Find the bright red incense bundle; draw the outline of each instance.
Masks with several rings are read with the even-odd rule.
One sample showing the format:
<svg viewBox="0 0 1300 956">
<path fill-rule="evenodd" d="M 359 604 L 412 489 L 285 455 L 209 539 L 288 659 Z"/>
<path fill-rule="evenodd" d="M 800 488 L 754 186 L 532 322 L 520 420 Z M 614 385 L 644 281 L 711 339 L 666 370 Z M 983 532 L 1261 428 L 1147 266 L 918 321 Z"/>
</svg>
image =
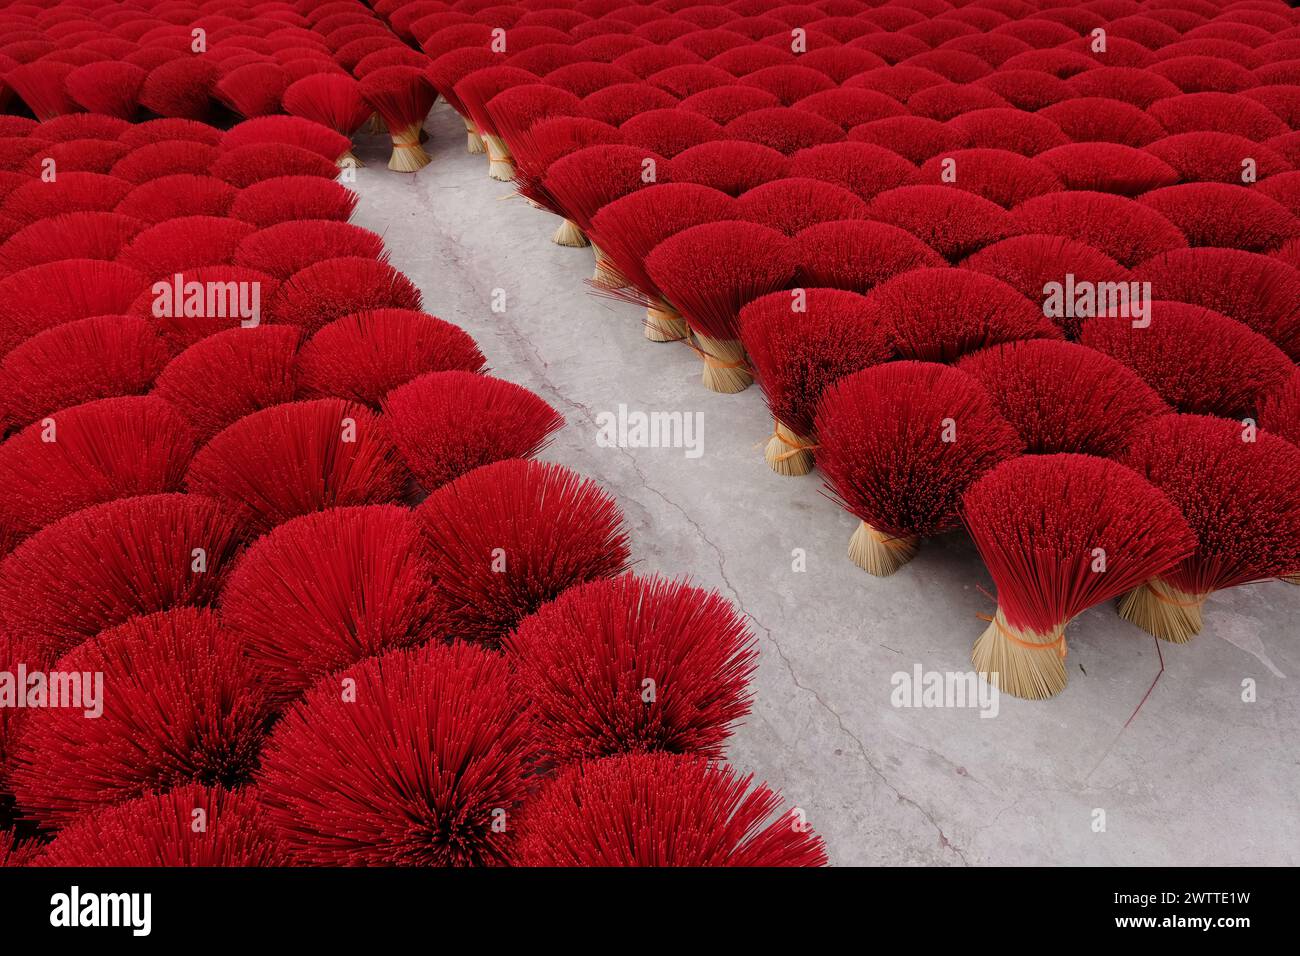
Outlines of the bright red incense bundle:
<svg viewBox="0 0 1300 956">
<path fill-rule="evenodd" d="M 236 250 L 241 242 L 255 231 L 254 227 L 239 220 L 221 216 L 197 215 L 168 219 L 143 229 L 122 251 L 117 260 L 154 279 L 171 279 L 175 273 L 203 267 L 231 264 Z"/>
<path fill-rule="evenodd" d="M 1090 191 L 1066 191 L 1046 194 L 1027 201 L 1010 211 L 1010 220 L 1017 232 L 1028 234 L 1046 234 L 1062 236 L 1093 247 L 1125 267 L 1131 267 L 1163 252 L 1187 247 L 1187 240 L 1179 228 L 1150 206 L 1117 195 Z"/>
<path fill-rule="evenodd" d="M 962 372 L 932 363 L 906 361 L 874 366 L 845 377 L 823 392 L 813 424 L 820 443 L 817 458 L 834 498 L 860 521 L 850 542 L 849 558 L 871 574 L 890 575 L 916 555 L 921 538 L 933 536 L 956 526 L 961 495 L 982 473 L 1022 450 L 1023 443 L 1013 427 L 1000 416 L 980 384 Z"/>
<path fill-rule="evenodd" d="M 189 783 L 160 794 L 151 794 L 93 812 L 63 828 L 36 860 L 36 865 L 62 867 L 277 867 L 290 862 L 256 799 L 255 791 L 248 788 L 232 790 Z M 205 825 L 199 830 L 194 825 L 199 818 Z"/>
<path fill-rule="evenodd" d="M 216 147 L 207 144 L 184 140 L 164 140 L 160 142 L 133 147 L 131 152 L 116 162 L 110 171 L 112 175 L 135 185 L 139 185 L 164 176 L 185 173 L 193 175 L 207 175 L 219 153 Z"/>
<path fill-rule="evenodd" d="M 736 85 L 725 85 L 698 92 L 680 101 L 681 108 L 698 113 L 723 126 L 750 111 L 780 107 L 780 102 L 775 95 L 759 88 Z"/>
<path fill-rule="evenodd" d="M 64 172 L 52 182 L 33 179 L 9 193 L 0 204 L 0 214 L 25 225 L 56 214 L 83 211 L 112 211 L 133 188 L 131 183 L 108 175 L 85 172 Z"/>
<path fill-rule="evenodd" d="M 390 503 L 399 499 L 405 488 L 406 475 L 396 451 L 375 416 L 366 407 L 333 398 L 273 406 L 246 416 L 215 435 L 195 456 L 186 476 L 186 490 L 224 501 L 243 526 L 260 533 L 299 515 L 334 507 Z"/>
<path fill-rule="evenodd" d="M 845 138 L 844 130 L 838 125 L 812 112 L 790 107 L 775 107 L 747 113 L 729 122 L 724 128 L 728 137 L 767 146 L 787 155 L 818 145 L 840 141 Z"/>
<path fill-rule="evenodd" d="M 1126 461 L 1167 496 L 1184 516 L 1193 533 L 1195 548 L 1175 565 L 1152 570 L 1120 603 L 1120 615 L 1158 637 L 1181 644 L 1201 631 L 1203 605 L 1212 592 L 1278 576 L 1293 576 L 1300 568 L 1300 494 L 1294 478 L 1300 471 L 1300 449 L 1283 439 L 1249 425 L 1209 416 L 1171 415 L 1155 420 L 1138 434 Z"/>
<path fill-rule="evenodd" d="M 179 217 L 200 215 L 225 216 L 239 193 L 237 188 L 211 175 L 173 174 L 137 186 L 114 208 L 118 212 L 152 224 Z"/>
<path fill-rule="evenodd" d="M 1008 209 L 1036 196 L 1060 190 L 1061 183 L 1049 167 L 1038 161 L 1003 149 L 963 149 L 927 160 L 920 168 L 917 175 L 918 184 L 949 185 L 978 195 Z"/>
<path fill-rule="evenodd" d="M 270 302 L 268 310 L 274 321 L 297 326 L 310 336 L 334 319 L 360 311 L 384 308 L 419 310 L 421 305 L 420 292 L 407 277 L 385 262 L 354 256 L 323 260 L 300 270 L 282 284 Z"/>
<path fill-rule="evenodd" d="M 735 218 L 756 222 L 781 231 L 791 236 L 817 223 L 839 220 L 867 219 L 867 204 L 849 190 L 830 183 L 808 178 L 783 178 L 753 188 L 737 198 L 734 208 Z"/>
<path fill-rule="evenodd" d="M 148 73 L 140 67 L 130 63 L 101 61 L 74 68 L 65 78 L 65 88 L 70 98 L 79 106 L 91 112 L 102 113 L 130 120 L 137 114 L 140 108 L 140 94 Z"/>
<path fill-rule="evenodd" d="M 734 724 L 749 713 L 751 698 L 746 688 L 757 663 L 756 645 L 742 615 L 720 595 L 677 582 L 628 575 L 573 588 L 522 621 L 505 645 L 524 696 L 530 701 L 538 742 L 548 757 L 560 762 L 639 752 L 695 753 L 718 758 Z"/>
<path fill-rule="evenodd" d="M 284 176 L 314 176 L 329 180 L 333 180 L 339 171 L 336 164 L 314 152 L 285 143 L 261 143 L 248 145 L 222 152 L 210 168 L 211 175 L 238 188 L 244 188 L 266 179 Z"/>
<path fill-rule="evenodd" d="M 664 754 L 637 754 L 574 765 L 555 778 L 526 806 L 514 862 L 525 866 L 825 866 L 825 845 L 802 820 L 797 810 L 783 811 L 780 794 L 705 758 Z"/>
<path fill-rule="evenodd" d="M 484 153 L 485 147 L 467 107 L 456 93 L 455 86 L 470 73 L 499 64 L 500 57 L 485 46 L 470 46 L 456 49 L 436 50 L 431 54 L 435 57 L 426 69 L 426 75 L 433 86 L 448 104 L 462 117 L 467 132 L 468 142 L 467 149 L 471 154 Z"/>
<path fill-rule="evenodd" d="M 359 82 L 361 95 L 384 121 L 392 141 L 393 149 L 388 165 L 390 169 L 407 173 L 418 171 L 429 163 L 430 159 L 419 141 L 424 121 L 438 94 L 420 69 L 409 66 L 391 66 L 381 68 L 366 74 Z"/>
<path fill-rule="evenodd" d="M 439 488 L 417 510 L 432 552 L 442 636 L 494 646 L 528 614 L 573 585 L 615 576 L 625 570 L 630 551 L 618 504 L 594 483 L 561 466 L 518 460 L 508 460 L 481 467 Z"/>
<path fill-rule="evenodd" d="M 384 427 L 412 473 L 424 488 L 431 491 L 474 469 L 504 459 L 533 457 L 545 446 L 550 435 L 564 425 L 563 417 L 536 394 L 514 383 L 466 371 L 443 371 L 426 373 L 389 392 L 383 401 Z"/>
<path fill-rule="evenodd" d="M 301 334 L 295 327 L 266 325 L 253 328 L 235 328 L 215 333 L 192 344 L 169 362 L 158 375 L 153 394 L 175 407 L 186 419 L 203 443 L 229 425 L 259 410 L 290 401 L 295 397 L 294 361 Z"/>
<path fill-rule="evenodd" d="M 281 108 L 281 99 L 290 81 L 290 77 L 280 66 L 270 62 L 251 62 L 227 71 L 214 85 L 214 94 L 223 103 L 241 116 L 248 118 L 271 115 L 279 112 Z"/>
<path fill-rule="evenodd" d="M 222 595 L 223 623 L 252 662 L 269 694 L 279 703 L 293 699 L 326 674 L 391 649 L 422 644 L 434 636 L 432 582 L 434 571 L 420 538 L 420 527 L 408 510 L 390 505 L 330 509 L 290 520 L 254 542 L 236 566 Z"/>
<path fill-rule="evenodd" d="M 946 264 L 941 257 L 917 238 L 900 228 L 876 221 L 860 219 L 819 222 L 804 229 L 793 237 L 798 250 L 800 278 L 809 285 L 849 290 L 864 293 L 880 283 L 901 273 L 923 267 L 939 268 Z"/>
<path fill-rule="evenodd" d="M 505 90 L 515 86 L 540 83 L 541 78 L 531 72 L 504 65 L 493 65 L 470 73 L 455 83 L 454 93 L 478 131 L 489 157 L 489 177 L 503 181 L 510 181 L 514 174 L 511 156 L 504 140 L 497 134 L 493 120 L 487 109 L 487 103 Z"/>
<path fill-rule="evenodd" d="M 260 800 L 297 862 L 318 865 L 463 866 L 499 865 L 509 861 L 516 807 L 526 796 L 533 747 L 523 698 L 503 656 L 461 643 L 395 652 L 368 661 L 318 684 L 281 720 L 266 746 L 259 778 Z M 340 694 L 341 679 L 355 688 L 352 694 Z"/>
<path fill-rule="evenodd" d="M 187 782 L 230 785 L 246 782 L 255 766 L 270 708 L 255 682 L 255 670 L 219 626 L 216 614 L 208 609 L 182 608 L 131 620 L 64 654 L 53 668 L 94 681 L 93 687 L 83 686 L 83 703 L 96 696 L 90 720 L 87 707 L 61 706 L 35 710 L 23 726 L 15 756 L 13 784 L 20 806 L 46 826 L 62 826 L 87 812 Z"/>
<path fill-rule="evenodd" d="M 146 225 L 141 221 L 113 212 L 87 211 L 53 215 L 24 226 L 0 244 L 0 259 L 11 273 L 31 266 L 67 259 L 97 259 L 106 261 L 116 259 L 121 251 Z"/>
<path fill-rule="evenodd" d="M 1024 456 L 1002 464 L 972 486 L 963 499 L 963 519 L 997 587 L 998 612 L 974 647 L 972 658 L 977 670 L 1000 689 L 1019 697 L 1044 700 L 1065 687 L 1065 629 L 1070 620 L 1088 608 L 1116 596 L 1176 564 L 1190 552 L 1196 541 L 1173 501 L 1133 470 L 1114 461 L 1083 455 Z"/>
<path fill-rule="evenodd" d="M 357 204 L 357 195 L 337 182 L 313 176 L 285 176 L 263 180 L 241 191 L 230 207 L 229 216 L 259 227 L 265 227 L 292 220 L 323 219 L 346 221 L 350 218 Z"/>
<path fill-rule="evenodd" d="M 305 76 L 289 85 L 284 91 L 282 105 L 286 112 L 324 126 L 350 139 L 372 115 L 373 109 L 363 98 L 357 81 L 348 75 L 323 73 Z M 362 165 L 350 148 L 337 158 L 339 165 L 356 166 Z"/>
<path fill-rule="evenodd" d="M 226 152 L 247 145 L 263 143 L 281 143 L 296 146 L 314 152 L 331 161 L 336 161 L 350 150 L 351 144 L 348 137 L 322 124 L 297 116 L 276 115 L 247 120 L 234 126 L 223 135 L 220 144 L 221 151 Z"/>
<path fill-rule="evenodd" d="M 822 393 L 838 379 L 892 357 L 893 348 L 891 328 L 872 312 L 860 295 L 834 288 L 812 288 L 770 293 L 749 303 L 739 313 L 742 341 L 774 421 L 774 430 L 765 447 L 765 461 L 780 475 L 802 475 L 811 470 L 815 445 L 813 417 Z"/>
<path fill-rule="evenodd" d="M 151 70 L 143 83 L 140 93 L 140 103 L 146 109 L 160 116 L 205 121 L 212 115 L 214 89 L 219 76 L 219 69 L 207 59 L 196 57 L 183 57 L 160 64 Z"/>
<path fill-rule="evenodd" d="M 790 158 L 789 175 L 832 183 L 849 190 L 866 202 L 882 192 L 912 183 L 917 173 L 915 166 L 885 148 L 857 142 L 843 142 L 823 145 L 800 151 Z"/>
<path fill-rule="evenodd" d="M 703 362 L 703 383 L 712 390 L 727 393 L 742 391 L 753 380 L 746 368 L 738 318 L 740 308 L 757 297 L 788 287 L 794 279 L 798 253 L 790 239 L 773 229 L 754 223 L 721 221 L 692 227 L 659 243 L 646 260 L 645 269 L 665 297 L 688 322 Z"/>
<path fill-rule="evenodd" d="M 1000 414 L 1017 429 L 1030 455 L 1070 452 L 1120 459 L 1135 433 L 1153 418 L 1170 411 L 1161 397 L 1129 368 L 1106 355 L 1081 345 L 1051 340 L 1032 340 L 1001 344 L 965 357 L 956 366 L 982 383 Z"/>
<path fill-rule="evenodd" d="M 26 268 L 0 279 L 0 351 L 7 352 L 32 335 L 66 322 L 101 315 L 124 314 L 146 283 L 145 277 L 131 268 L 115 263 L 86 259 L 72 259 L 52 262 Z"/>
<path fill-rule="evenodd" d="M 255 231 L 250 227 L 232 254 L 231 261 L 236 265 L 265 272 L 283 281 L 319 261 L 340 257 L 367 259 L 386 262 L 388 257 L 382 238 L 375 233 L 352 224 L 335 220 L 306 220 L 285 221 Z"/>
<path fill-rule="evenodd" d="M 692 147 L 675 156 L 670 164 L 672 181 L 693 183 L 711 187 L 732 196 L 737 196 L 764 183 L 787 176 L 790 161 L 781 153 L 767 146 L 735 140 L 716 140 Z"/>
<path fill-rule="evenodd" d="M 869 204 L 868 211 L 871 218 L 905 229 L 951 262 L 956 262 L 985 246 L 1014 234 L 1018 231 L 1007 212 L 994 203 L 975 194 L 947 186 L 914 185 L 901 187 L 880 193 Z"/>
<path fill-rule="evenodd" d="M 43 658 L 51 660 L 93 636 L 132 617 L 186 605 L 207 606 L 214 601 L 240 541 L 239 530 L 218 502 L 194 495 L 168 494 L 128 498 L 87 508 L 63 518 L 24 541 L 0 565 L 0 612 L 13 634 L 21 640 L 30 640 Z"/>
</svg>

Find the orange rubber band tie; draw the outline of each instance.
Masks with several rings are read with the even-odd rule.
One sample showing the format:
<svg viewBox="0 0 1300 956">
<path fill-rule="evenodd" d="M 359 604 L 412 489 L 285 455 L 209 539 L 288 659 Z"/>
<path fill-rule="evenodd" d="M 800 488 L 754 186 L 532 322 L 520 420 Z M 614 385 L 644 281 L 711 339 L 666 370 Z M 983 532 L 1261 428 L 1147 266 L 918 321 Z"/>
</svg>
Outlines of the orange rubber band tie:
<svg viewBox="0 0 1300 956">
<path fill-rule="evenodd" d="M 686 337 L 681 339 L 687 346 L 698 354 L 707 366 L 724 369 L 740 369 L 750 373 L 747 363 L 742 360 L 731 362 L 724 361 L 702 349 Z"/>
<path fill-rule="evenodd" d="M 785 438 L 779 431 L 780 421 L 774 418 L 774 429 L 770 438 L 775 438 L 792 450 L 774 457 L 776 461 L 784 461 L 804 451 L 810 452 L 819 448 L 819 444 L 800 444 Z"/>
<path fill-rule="evenodd" d="M 981 614 L 976 614 L 977 618 L 993 623 L 997 628 L 1000 634 L 1015 644 L 1028 649 L 1049 649 L 1054 648 L 1058 650 L 1059 656 L 1063 659 L 1067 656 L 1068 650 L 1064 630 L 1060 634 L 1056 640 L 1046 643 L 1041 643 L 1023 640 L 1003 625 L 996 618 Z"/>
<path fill-rule="evenodd" d="M 1205 599 L 1204 597 L 1190 601 L 1180 601 L 1161 593 L 1149 581 L 1144 583 L 1144 585 L 1158 601 L 1180 608 L 1186 608 L 1197 607 L 1203 604 Z"/>
</svg>

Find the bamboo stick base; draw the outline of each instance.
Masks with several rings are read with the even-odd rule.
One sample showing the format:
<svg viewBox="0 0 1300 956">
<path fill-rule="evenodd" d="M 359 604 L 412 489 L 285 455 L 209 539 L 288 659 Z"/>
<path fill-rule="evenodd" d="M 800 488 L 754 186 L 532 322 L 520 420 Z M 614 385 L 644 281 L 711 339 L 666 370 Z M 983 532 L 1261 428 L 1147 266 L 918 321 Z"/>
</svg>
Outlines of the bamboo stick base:
<svg viewBox="0 0 1300 956">
<path fill-rule="evenodd" d="M 696 334 L 694 338 L 703 362 L 702 381 L 706 388 L 719 393 L 730 394 L 741 392 L 751 384 L 753 380 L 746 366 L 746 357 L 742 343 L 737 340 L 719 340 Z"/>
<path fill-rule="evenodd" d="M 566 247 L 580 248 L 588 246 L 589 242 L 577 224 L 568 219 L 563 219 L 552 238 L 555 244 Z"/>
<path fill-rule="evenodd" d="M 431 160 L 421 145 L 419 139 L 420 123 L 415 123 L 399 132 L 391 132 L 393 151 L 388 164 L 389 169 L 405 173 L 413 173 L 427 166 Z"/>
<path fill-rule="evenodd" d="M 482 154 L 486 153 L 486 148 L 482 138 L 472 120 L 467 117 L 463 117 L 465 127 L 467 134 L 467 152 L 471 154 Z"/>
<path fill-rule="evenodd" d="M 352 149 L 349 149 L 341 155 L 336 162 L 336 166 L 340 168 L 363 168 L 366 164 L 354 153 Z"/>
<path fill-rule="evenodd" d="M 1294 585 L 1300 585 L 1300 574 L 1295 575 L 1287 575 L 1280 578 L 1280 580 L 1286 583 Z"/>
<path fill-rule="evenodd" d="M 482 137 L 489 159 L 489 177 L 495 180 L 506 182 L 513 181 L 515 177 L 515 169 L 511 155 L 503 139 L 493 134 L 483 133 Z"/>
<path fill-rule="evenodd" d="M 1029 630 L 1019 630 L 1010 626 L 999 607 L 986 629 L 973 645 L 972 658 L 976 671 L 987 681 L 1000 690 L 1024 699 L 1039 700 L 1047 699 L 1059 693 L 1067 684 L 1065 656 L 1064 622 L 1058 631 L 1050 634 L 1038 634 Z"/>
<path fill-rule="evenodd" d="M 786 476 L 800 476 L 808 474 L 812 470 L 814 459 L 810 446 L 814 443 L 792 431 L 780 421 L 774 423 L 774 433 L 767 442 L 764 453 L 765 460 L 771 469 L 777 473 Z"/>
<path fill-rule="evenodd" d="M 683 317 L 676 310 L 664 303 L 659 306 L 648 306 L 644 323 L 644 333 L 647 340 L 654 342 L 670 342 L 687 340 L 689 333 L 689 329 Z"/>
<path fill-rule="evenodd" d="M 1159 578 L 1153 578 L 1124 595 L 1119 602 L 1118 609 L 1120 616 L 1160 639 L 1173 643 L 1186 643 L 1203 629 L 1202 610 L 1208 594 L 1189 594 L 1178 589 Z"/>
<path fill-rule="evenodd" d="M 888 577 L 915 557 L 920 545 L 919 538 L 915 536 L 891 537 L 878 531 L 863 520 L 850 539 L 848 553 L 851 560 L 858 566 L 874 576 Z"/>
</svg>

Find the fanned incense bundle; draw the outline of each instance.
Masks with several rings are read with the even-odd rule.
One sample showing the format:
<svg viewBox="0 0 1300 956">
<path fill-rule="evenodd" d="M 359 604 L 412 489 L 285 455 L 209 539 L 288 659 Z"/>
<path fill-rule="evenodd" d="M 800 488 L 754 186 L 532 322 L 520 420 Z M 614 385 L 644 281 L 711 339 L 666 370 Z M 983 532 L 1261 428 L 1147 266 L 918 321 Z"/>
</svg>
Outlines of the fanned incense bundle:
<svg viewBox="0 0 1300 956">
<path fill-rule="evenodd" d="M 1201 631 L 1203 605 L 1212 592 L 1278 576 L 1292 576 L 1300 569 L 1300 493 L 1294 477 L 1300 473 L 1300 449 L 1281 438 L 1239 423 L 1208 416 L 1172 415 L 1156 419 L 1137 435 L 1126 461 L 1169 497 L 1185 517 L 1193 532 L 1195 549 L 1175 565 L 1153 571 L 1120 601 L 1120 615 L 1163 640 L 1184 644 Z"/>
<path fill-rule="evenodd" d="M 596 120 L 574 116 L 560 116 L 538 122 L 524 132 L 515 134 L 511 145 L 515 162 L 517 191 L 534 205 L 547 209 L 562 217 L 564 213 L 557 199 L 546 189 L 545 178 L 551 165 L 563 157 L 589 146 L 622 144 L 622 137 L 616 128 Z M 551 240 L 559 245 L 584 248 L 589 242 L 577 224 L 564 218 Z"/>
<path fill-rule="evenodd" d="M 741 338 L 774 421 L 774 430 L 765 447 L 764 460 L 780 475 L 802 475 L 811 471 L 815 441 L 813 417 L 822 393 L 840 378 L 893 357 L 892 330 L 870 311 L 861 295 L 836 288 L 813 288 L 771 293 L 753 300 L 740 311 Z"/>
<path fill-rule="evenodd" d="M 646 272 L 688 324 L 703 362 L 702 381 L 708 389 L 726 394 L 741 391 L 752 382 L 740 338 L 739 311 L 746 303 L 762 295 L 788 287 L 795 278 L 797 255 L 793 243 L 785 235 L 759 224 L 736 221 L 722 221 L 693 226 L 659 243 L 645 261 Z"/>
<path fill-rule="evenodd" d="M 796 824 L 776 792 L 703 757 L 669 754 L 634 754 L 573 765 L 548 782 L 525 808 L 514 862 L 523 866 L 824 866 L 827 860 L 824 843 L 808 826 Z"/>
<path fill-rule="evenodd" d="M 1135 471 L 1116 462 L 1084 455 L 1062 454 L 1018 457 L 995 468 L 972 486 L 963 499 L 963 519 L 997 587 L 998 608 L 987 629 L 975 643 L 972 659 L 978 672 L 1005 692 L 1024 698 L 1045 700 L 1065 688 L 1065 628 L 1075 615 L 1171 568 L 1191 552 L 1196 540 L 1173 501 Z"/>
<path fill-rule="evenodd" d="M 534 73 L 508 66 L 496 65 L 474 71 L 455 83 L 455 94 L 473 121 L 489 156 L 489 176 L 500 181 L 511 181 L 514 176 L 513 161 L 505 142 L 496 131 L 494 123 L 486 105 L 500 93 L 514 86 L 539 83 L 542 79 Z"/>
<path fill-rule="evenodd" d="M 387 262 L 388 256 L 382 238 L 375 233 L 352 224 L 333 220 L 302 219 L 282 222 L 257 230 L 251 229 L 240 241 L 230 257 L 233 264 L 259 270 L 284 280 L 320 261 L 335 258 L 358 258 Z"/>
<path fill-rule="evenodd" d="M 483 47 L 475 46 L 449 50 L 438 55 L 426 68 L 426 75 L 434 87 L 443 98 L 462 118 L 467 132 L 467 151 L 472 154 L 481 154 L 485 152 L 485 145 L 466 106 L 455 91 L 455 86 L 464 78 L 472 73 L 498 64 L 500 56 Z"/>
<path fill-rule="evenodd" d="M 904 361 L 870 367 L 839 380 L 822 394 L 813 423 L 819 442 L 817 459 L 833 497 L 860 521 L 849 544 L 850 560 L 873 575 L 889 576 L 915 556 L 921 540 L 956 526 L 961 495 L 981 474 L 1024 449 L 1016 430 L 1001 417 L 979 383 L 960 371 L 931 363 Z"/>
<path fill-rule="evenodd" d="M 425 119 L 438 95 L 423 72 L 411 66 L 391 66 L 374 70 L 359 80 L 359 90 L 362 96 L 384 121 L 392 141 L 393 149 L 388 165 L 390 169 L 405 173 L 416 172 L 431 161 L 419 141 Z"/>
</svg>

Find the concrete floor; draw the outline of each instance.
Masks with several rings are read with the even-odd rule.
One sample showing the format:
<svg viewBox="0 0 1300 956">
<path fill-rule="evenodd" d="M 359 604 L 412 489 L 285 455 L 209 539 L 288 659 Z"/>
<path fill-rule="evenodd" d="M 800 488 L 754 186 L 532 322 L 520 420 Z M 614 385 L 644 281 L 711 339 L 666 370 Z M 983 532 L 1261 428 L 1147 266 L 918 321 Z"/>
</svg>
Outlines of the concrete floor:
<svg viewBox="0 0 1300 956">
<path fill-rule="evenodd" d="M 904 709 L 891 706 L 893 673 L 970 671 L 970 645 L 985 625 L 975 615 L 992 612 L 991 583 L 972 545 L 961 534 L 926 543 L 915 562 L 889 579 L 873 579 L 848 561 L 845 551 L 856 521 L 822 495 L 820 477 L 780 478 L 765 465 L 760 448 L 771 426 L 757 386 L 737 395 L 716 395 L 699 384 L 700 361 L 687 347 L 646 342 L 636 309 L 589 293 L 592 253 L 550 243 L 556 221 L 486 176 L 486 158 L 465 153 L 463 123 L 441 102 L 429 119 L 431 165 L 413 177 L 390 172 L 378 139 L 359 151 L 370 165 L 357 174 L 360 207 L 354 221 L 386 236 L 394 264 L 420 285 L 427 310 L 466 328 L 478 340 L 494 373 L 534 389 L 565 415 L 568 424 L 544 455 L 594 477 L 617 497 L 628 519 L 639 571 L 689 577 L 728 596 L 749 616 L 761 643 L 753 712 L 728 746 L 731 763 L 780 789 L 824 838 L 837 865 L 1211 865 L 1300 863 L 1300 705 L 1292 675 L 1300 675 L 1300 588 L 1274 582 L 1215 596 L 1207 610 L 1205 633 L 1186 646 L 1163 645 L 1117 618 L 1112 605 L 1095 608 L 1070 627 L 1069 686 L 1055 700 L 1033 703 L 1002 695 L 996 719 L 983 719 L 976 709 Z M 598 447 L 596 416 L 622 403 L 632 410 L 702 412 L 703 455 L 688 459 L 682 449 Z M 1166 670 L 1132 722 L 1125 726 L 1159 672 L 1161 650 Z M 506 290 L 506 312 L 491 311 L 494 289 Z M 806 572 L 792 571 L 794 549 L 807 552 Z M 1257 700 L 1243 702 L 1243 680 L 1255 680 Z"/>
</svg>

